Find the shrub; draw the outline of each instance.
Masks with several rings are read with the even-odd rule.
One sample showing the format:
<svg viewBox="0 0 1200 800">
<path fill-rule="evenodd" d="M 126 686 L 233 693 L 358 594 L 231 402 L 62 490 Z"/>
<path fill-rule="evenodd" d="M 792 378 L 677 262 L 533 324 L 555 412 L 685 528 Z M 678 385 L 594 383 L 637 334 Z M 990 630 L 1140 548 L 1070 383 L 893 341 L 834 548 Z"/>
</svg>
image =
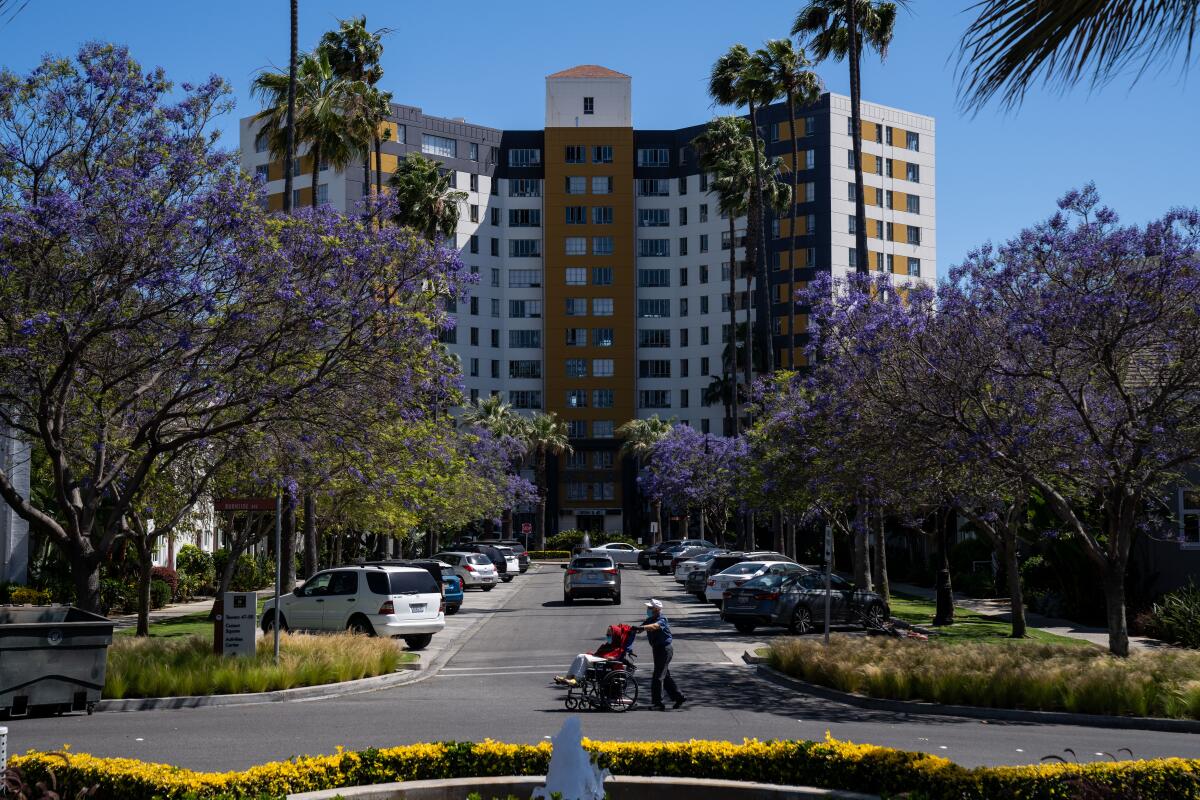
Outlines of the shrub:
<svg viewBox="0 0 1200 800">
<path fill-rule="evenodd" d="M 1176 758 L 1141 761 L 965 768 L 938 756 L 827 739 L 823 741 L 665 742 L 583 742 L 598 762 L 617 775 L 678 776 L 803 785 L 895 796 L 906 794 L 928 800 L 987 800 L 1004 797 L 1045 800 L 1073 797 L 1134 797 L 1200 800 L 1200 761 Z M 100 785 L 100 796 L 128 798 L 251 798 L 407 780 L 545 774 L 551 754 L 551 744 L 516 745 L 487 741 L 476 743 L 440 742 L 317 756 L 299 756 L 289 761 L 265 764 L 242 772 L 204 773 L 124 759 L 106 759 L 75 753 L 66 771 L 53 755 L 33 752 L 12 759 L 13 765 L 34 781 L 54 767 L 73 785 Z"/>
<path fill-rule="evenodd" d="M 569 529 L 547 538 L 545 546 L 546 550 L 562 550 L 569 551 L 583 542 L 584 531 Z M 634 540 L 624 537 L 620 533 L 588 532 L 589 540 L 593 546 L 610 543 L 622 542 L 637 546 Z"/>
<path fill-rule="evenodd" d="M 346 681 L 394 672 L 400 662 L 400 651 L 390 639 L 338 634 L 321 636 L 287 635 L 281 637 L 280 666 L 274 665 L 272 641 L 263 637 L 254 658 L 227 658 L 213 653 L 211 637 L 194 636 L 175 639 L 116 637 L 108 652 L 106 681 L 103 692 L 104 698 L 166 697 L 261 692 Z"/>
<path fill-rule="evenodd" d="M 529 551 L 528 555 L 531 560 L 561 560 L 570 558 L 571 554 L 569 551 L 553 550 L 546 550 L 544 551 Z"/>
<path fill-rule="evenodd" d="M 1111 715 L 1200 719 L 1200 654 L 1178 651 L 1152 651 L 1117 659 L 1098 648 L 1023 642 L 976 644 L 950 644 L 889 639 L 837 637 L 827 647 L 816 641 L 794 640 L 770 647 L 769 662 L 774 668 L 805 681 L 871 697 L 1000 708 L 1011 708 Z"/>
<path fill-rule="evenodd" d="M 45 590 L 22 586 L 12 586 L 10 593 L 10 602 L 14 604 L 47 605 L 52 602 L 51 592 Z"/>
<path fill-rule="evenodd" d="M 153 609 L 161 609 L 171 601 L 172 593 L 170 585 L 161 579 L 153 578 L 150 584 L 150 607 Z"/>
<path fill-rule="evenodd" d="M 1153 607 L 1149 625 L 1153 636 L 1190 648 L 1200 648 L 1200 589 L 1190 579 L 1188 584 L 1165 595 Z"/>
<path fill-rule="evenodd" d="M 176 568 L 182 576 L 187 576 L 195 578 L 202 582 L 214 582 L 216 569 L 213 556 L 193 545 L 183 545 L 176 556 Z"/>
<path fill-rule="evenodd" d="M 178 595 L 179 578 L 176 570 L 166 567 L 153 567 L 151 571 L 151 580 L 159 580 L 167 584 L 170 590 L 170 597 L 175 599 Z"/>
</svg>

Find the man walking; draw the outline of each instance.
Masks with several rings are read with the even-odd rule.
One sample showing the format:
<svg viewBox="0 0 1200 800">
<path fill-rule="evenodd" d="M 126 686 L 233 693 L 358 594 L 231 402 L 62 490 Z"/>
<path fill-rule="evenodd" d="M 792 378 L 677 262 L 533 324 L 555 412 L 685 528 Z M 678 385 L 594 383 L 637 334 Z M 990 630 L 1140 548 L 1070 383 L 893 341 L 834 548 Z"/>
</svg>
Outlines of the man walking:
<svg viewBox="0 0 1200 800">
<path fill-rule="evenodd" d="M 669 671 L 669 665 L 673 657 L 673 639 L 668 620 L 662 613 L 663 603 L 656 599 L 651 599 L 645 603 L 646 609 L 646 621 L 639 629 L 645 632 L 653 653 L 653 672 L 651 684 L 651 709 L 659 711 L 666 711 L 662 696 L 663 686 L 673 702 L 673 708 L 677 709 L 683 706 L 687 699 L 680 693 Z"/>
</svg>

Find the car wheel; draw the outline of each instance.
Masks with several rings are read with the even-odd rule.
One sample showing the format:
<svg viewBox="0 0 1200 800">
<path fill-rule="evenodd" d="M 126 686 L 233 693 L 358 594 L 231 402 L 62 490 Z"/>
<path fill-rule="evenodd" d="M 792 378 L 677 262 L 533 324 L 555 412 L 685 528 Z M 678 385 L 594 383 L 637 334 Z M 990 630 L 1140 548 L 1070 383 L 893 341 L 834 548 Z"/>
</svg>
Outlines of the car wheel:
<svg viewBox="0 0 1200 800">
<path fill-rule="evenodd" d="M 713 600 L 712 603 L 717 609 L 721 609 L 723 606 L 723 601 L 721 600 Z"/>
<path fill-rule="evenodd" d="M 811 610 L 805 606 L 799 606 L 794 610 L 789 627 L 790 632 L 797 635 L 805 635 L 811 633 L 814 628 L 813 616 Z"/>
<path fill-rule="evenodd" d="M 495 586 L 495 584 L 487 584 L 480 587 L 482 591 L 487 592 L 492 590 Z"/>
<path fill-rule="evenodd" d="M 746 620 L 739 620 L 734 623 L 734 626 L 738 632 L 745 634 L 750 634 L 754 632 L 757 626 L 757 622 Z"/>
<path fill-rule="evenodd" d="M 864 614 L 865 619 L 868 624 L 874 627 L 880 627 L 885 621 L 886 616 L 883 607 L 880 603 L 872 603 L 866 610 Z"/>
<path fill-rule="evenodd" d="M 274 611 L 272 610 L 269 615 L 264 618 L 262 629 L 265 634 L 271 634 L 274 627 Z M 285 633 L 289 631 L 287 623 L 286 616 L 282 615 L 280 617 L 280 632 Z"/>
<path fill-rule="evenodd" d="M 569 593 L 564 593 L 563 600 L 564 605 L 570 605 L 573 603 L 574 599 Z"/>
<path fill-rule="evenodd" d="M 445 614 L 448 616 L 456 614 L 461 606 L 455 605 L 448 605 L 445 610 Z"/>
<path fill-rule="evenodd" d="M 373 637 L 376 635 L 373 627 L 370 622 L 361 616 L 358 616 L 351 619 L 347 626 L 347 630 L 355 634 L 359 634 Z"/>
<path fill-rule="evenodd" d="M 621 605 L 621 593 L 617 593 L 612 596 L 612 601 L 614 605 Z"/>
<path fill-rule="evenodd" d="M 432 642 L 433 634 L 422 634 L 405 637 L 405 642 L 408 649 L 413 651 L 422 650 Z"/>
</svg>

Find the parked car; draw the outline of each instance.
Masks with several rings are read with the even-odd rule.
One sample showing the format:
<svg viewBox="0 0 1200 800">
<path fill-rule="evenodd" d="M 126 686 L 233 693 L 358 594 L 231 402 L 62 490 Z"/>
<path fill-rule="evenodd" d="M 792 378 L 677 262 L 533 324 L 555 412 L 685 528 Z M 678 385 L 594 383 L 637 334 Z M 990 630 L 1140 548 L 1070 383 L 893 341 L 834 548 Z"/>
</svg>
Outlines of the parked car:
<svg viewBox="0 0 1200 800">
<path fill-rule="evenodd" d="M 690 574 L 698 570 L 707 571 L 708 566 L 716 556 L 724 552 L 719 550 L 708 550 L 699 553 L 679 562 L 675 570 L 674 575 L 676 582 L 686 584 Z"/>
<path fill-rule="evenodd" d="M 714 543 L 701 539 L 685 539 L 668 548 L 663 548 L 651 554 L 650 561 L 651 568 L 657 569 L 660 574 L 665 575 L 671 571 L 671 559 L 686 548 L 697 547 L 711 549 L 717 547 Z"/>
<path fill-rule="evenodd" d="M 610 598 L 614 604 L 621 604 L 621 577 L 620 570 L 610 556 L 583 555 L 574 557 L 569 564 L 563 566 L 565 572 L 563 584 L 564 603 L 571 604 L 575 599 L 590 598 Z"/>
<path fill-rule="evenodd" d="M 706 602 L 705 592 L 707 588 L 707 584 L 709 569 L 709 565 L 713 562 L 709 561 L 708 563 L 692 570 L 688 575 L 687 579 L 684 585 L 687 593 L 692 595 L 702 602 Z"/>
<path fill-rule="evenodd" d="M 476 541 L 480 544 L 486 544 L 494 546 L 505 546 L 511 548 L 517 557 L 519 566 L 519 571 L 522 575 L 529 569 L 530 561 L 526 547 L 520 540 L 514 539 L 485 539 Z"/>
<path fill-rule="evenodd" d="M 710 576 L 722 572 L 735 564 L 746 561 L 793 561 L 788 556 L 772 551 L 734 551 L 717 554 L 709 565 L 708 573 Z"/>
<path fill-rule="evenodd" d="M 797 634 L 805 634 L 823 626 L 826 598 L 824 574 L 815 568 L 787 575 L 764 575 L 726 593 L 722 616 L 741 632 L 749 633 L 759 626 L 782 626 Z M 837 575 L 831 575 L 830 607 L 832 624 L 856 624 L 866 619 L 877 625 L 890 616 L 890 609 L 882 596 L 876 592 L 856 589 L 854 585 Z"/>
<path fill-rule="evenodd" d="M 497 572 L 492 562 L 481 553 L 460 551 L 454 552 L 448 551 L 435 554 L 433 558 L 451 565 L 455 573 L 461 579 L 463 588 L 478 588 L 488 592 L 498 584 Z"/>
<path fill-rule="evenodd" d="M 768 574 L 782 574 L 805 571 L 804 567 L 789 561 L 744 561 L 734 565 L 719 573 L 714 574 L 710 572 L 706 590 L 706 599 L 718 608 L 722 607 L 725 592 L 737 587 L 761 575 Z"/>
<path fill-rule="evenodd" d="M 265 604 L 261 620 L 264 632 L 270 631 L 278 620 L 279 630 L 352 631 L 372 636 L 384 636 L 404 639 L 409 649 L 420 650 L 430 643 L 432 636 L 444 628 L 444 601 L 439 583 L 425 569 L 396 566 L 364 566 L 341 567 L 317 573 L 290 594 L 279 597 L 278 616 L 273 598 Z"/>
<path fill-rule="evenodd" d="M 475 543 L 462 547 L 464 551 L 480 553 L 489 559 L 495 568 L 499 580 L 505 583 L 511 582 L 517 575 L 517 570 L 509 575 L 508 561 L 504 554 L 497 548 L 491 545 Z"/>
<path fill-rule="evenodd" d="M 617 565 L 635 565 L 642 551 L 634 546 L 626 543 L 614 542 L 597 546 L 584 551 L 583 555 L 610 556 Z"/>
<path fill-rule="evenodd" d="M 403 566 L 424 569 L 436 580 L 441 587 L 445 605 L 445 615 L 452 615 L 458 611 L 461 606 L 463 599 L 462 580 L 455 574 L 452 566 L 445 562 L 434 559 L 414 559 L 406 560 L 364 561 L 360 565 L 369 566 Z"/>
<path fill-rule="evenodd" d="M 504 545 L 493 545 L 505 558 L 507 574 L 510 580 L 521 574 L 519 558 L 511 547 Z"/>
<path fill-rule="evenodd" d="M 676 552 L 672 555 L 667 571 L 674 576 L 680 564 L 704 553 L 712 552 L 717 548 L 712 548 L 705 546 L 687 546 L 689 547 L 675 548 Z"/>
<path fill-rule="evenodd" d="M 672 547 L 680 543 L 682 539 L 670 539 L 650 546 L 644 549 L 639 556 L 637 562 L 639 567 L 643 569 L 651 569 L 651 560 L 658 551 Z"/>
</svg>

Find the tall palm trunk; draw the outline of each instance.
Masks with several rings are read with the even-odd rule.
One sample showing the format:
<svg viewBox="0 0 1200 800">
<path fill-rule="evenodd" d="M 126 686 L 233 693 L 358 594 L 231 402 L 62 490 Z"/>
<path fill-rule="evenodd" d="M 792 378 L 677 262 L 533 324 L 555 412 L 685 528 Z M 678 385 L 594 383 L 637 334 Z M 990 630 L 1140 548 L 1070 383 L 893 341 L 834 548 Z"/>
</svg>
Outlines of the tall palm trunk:
<svg viewBox="0 0 1200 800">
<path fill-rule="evenodd" d="M 303 567 L 306 580 L 319 570 L 319 554 L 317 536 L 315 500 L 311 492 L 305 492 L 303 498 L 304 519 L 303 550 Z"/>
<path fill-rule="evenodd" d="M 729 322 L 730 326 L 728 371 L 731 396 L 730 404 L 732 409 L 732 435 L 736 437 L 740 432 L 740 411 L 737 387 L 737 347 L 738 337 L 737 332 L 736 309 L 737 300 L 736 285 L 738 263 L 736 257 L 736 234 L 735 215 L 730 212 L 729 219 L 730 253 L 729 274 Z"/>
<path fill-rule="evenodd" d="M 788 354 L 787 363 L 789 369 L 795 369 L 795 349 L 796 345 L 795 326 L 796 291 L 795 274 L 797 249 L 796 245 L 797 231 L 798 177 L 799 168 L 794 95 L 790 89 L 787 93 L 792 160 L 792 193 L 790 211 L 791 228 L 788 267 Z"/>
<path fill-rule="evenodd" d="M 375 174 L 375 189 L 377 200 L 382 196 L 382 165 L 381 138 L 377 133 L 374 138 Z M 381 231 L 383 227 L 383 216 L 379 214 L 378 221 L 378 226 Z"/>
<path fill-rule="evenodd" d="M 869 273 L 866 221 L 861 137 L 862 133 L 860 99 L 860 52 L 861 38 L 857 27 L 855 10 L 856 3 L 847 3 L 847 27 L 850 32 L 849 57 L 852 131 L 852 144 L 854 155 L 856 233 L 855 239 L 856 259 L 856 273 Z"/>
<path fill-rule="evenodd" d="M 536 550 L 540 551 L 545 549 L 546 496 L 548 492 L 548 485 L 546 456 L 544 452 L 538 452 L 537 473 L 539 494 L 538 507 L 538 517 L 536 529 Z"/>
<path fill-rule="evenodd" d="M 320 145 L 314 145 L 311 149 L 310 155 L 312 159 L 311 186 L 311 198 L 310 207 L 314 209 L 318 208 L 318 189 L 320 166 Z"/>
<path fill-rule="evenodd" d="M 886 522 L 882 512 L 880 516 L 877 544 L 876 549 L 876 576 L 877 592 L 882 596 L 885 603 L 890 603 L 890 582 L 888 574 L 886 535 Z"/>
<path fill-rule="evenodd" d="M 754 273 L 757 277 L 756 291 L 759 307 L 756 312 L 754 328 L 755 334 L 754 338 L 763 352 L 763 369 L 768 374 L 774 371 L 774 349 L 772 339 L 772 312 L 769 281 L 765 255 L 767 243 L 765 232 L 765 210 L 763 200 L 763 177 L 761 171 L 761 161 L 765 151 L 760 155 L 760 140 L 757 122 L 757 106 L 750 102 L 749 108 L 754 156 L 754 195 L 751 205 L 755 237 L 758 243 L 755 253 Z"/>
<path fill-rule="evenodd" d="M 290 214 L 292 210 L 293 178 L 295 151 L 295 100 L 297 76 L 298 44 L 298 0 L 290 0 L 290 32 L 289 77 L 287 101 L 284 165 L 284 181 L 283 212 Z"/>
</svg>

